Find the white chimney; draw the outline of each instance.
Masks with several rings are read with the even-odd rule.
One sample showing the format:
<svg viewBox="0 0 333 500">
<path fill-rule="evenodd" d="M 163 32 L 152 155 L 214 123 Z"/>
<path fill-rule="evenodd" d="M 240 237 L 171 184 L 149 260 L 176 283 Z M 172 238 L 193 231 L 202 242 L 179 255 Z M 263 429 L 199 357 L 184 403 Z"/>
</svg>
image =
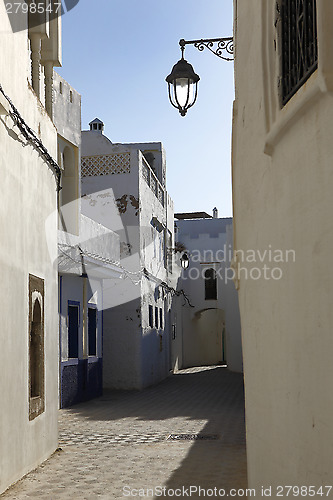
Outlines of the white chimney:
<svg viewBox="0 0 333 500">
<path fill-rule="evenodd" d="M 98 133 L 102 134 L 104 129 L 104 123 L 100 120 L 97 118 L 94 119 L 94 120 L 89 123 L 90 129 L 90 131 L 98 132 Z"/>
<path fill-rule="evenodd" d="M 213 210 L 213 218 L 218 218 L 218 209 L 215 207 Z"/>
</svg>

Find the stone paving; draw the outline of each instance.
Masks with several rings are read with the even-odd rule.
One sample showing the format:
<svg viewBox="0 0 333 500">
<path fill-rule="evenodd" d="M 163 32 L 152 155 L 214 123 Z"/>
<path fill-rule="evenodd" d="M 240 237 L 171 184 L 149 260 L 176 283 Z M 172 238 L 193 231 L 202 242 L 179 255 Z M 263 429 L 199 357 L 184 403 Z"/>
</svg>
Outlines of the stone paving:
<svg viewBox="0 0 333 500">
<path fill-rule="evenodd" d="M 226 497 L 231 488 L 240 490 L 240 495 L 233 498 L 245 498 L 246 480 L 246 461 L 243 388 L 242 375 L 229 372 L 226 368 L 217 366 L 194 368 L 180 371 L 158 385 L 141 391 L 110 391 L 97 399 L 59 411 L 59 450 L 48 460 L 0 496 L 1 500 L 34 498 L 51 500 L 66 499 L 97 499 L 114 500 L 128 498 L 156 499 L 161 497 L 202 498 L 204 489 L 215 498 L 219 498 L 218 490 L 224 488 Z M 199 486 L 202 490 L 199 496 Z"/>
</svg>

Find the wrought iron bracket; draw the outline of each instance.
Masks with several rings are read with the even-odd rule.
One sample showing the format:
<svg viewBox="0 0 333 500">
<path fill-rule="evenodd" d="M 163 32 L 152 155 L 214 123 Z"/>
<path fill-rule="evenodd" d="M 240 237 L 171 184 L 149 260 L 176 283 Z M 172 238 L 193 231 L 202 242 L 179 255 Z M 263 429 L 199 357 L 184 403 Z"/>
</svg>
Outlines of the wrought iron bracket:
<svg viewBox="0 0 333 500">
<path fill-rule="evenodd" d="M 203 51 L 206 48 L 212 52 L 215 55 L 224 60 L 229 61 L 233 61 L 235 57 L 228 57 L 234 55 L 233 37 L 226 37 L 222 38 L 207 39 L 193 40 L 188 41 L 183 39 L 179 41 L 183 57 L 185 46 L 190 44 L 197 48 L 199 51 Z"/>
</svg>

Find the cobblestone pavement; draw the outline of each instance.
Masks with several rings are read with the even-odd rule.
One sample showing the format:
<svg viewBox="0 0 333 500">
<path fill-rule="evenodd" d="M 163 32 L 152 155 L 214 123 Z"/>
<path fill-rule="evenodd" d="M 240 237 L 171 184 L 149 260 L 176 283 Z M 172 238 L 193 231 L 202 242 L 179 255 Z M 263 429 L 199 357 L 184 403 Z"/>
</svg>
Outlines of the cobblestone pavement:
<svg viewBox="0 0 333 500">
<path fill-rule="evenodd" d="M 48 460 L 0 496 L 1 500 L 34 498 L 51 500 L 64 499 L 101 499 L 112 500 L 128 498 L 141 498 L 152 499 L 175 496 L 186 499 L 190 492 L 194 499 L 203 497 L 193 487 L 214 490 L 225 489 L 227 494 L 231 488 L 241 490 L 237 498 L 246 498 L 242 489 L 246 489 L 246 463 L 243 384 L 241 374 L 235 374 L 222 367 L 199 367 L 180 371 L 158 385 L 140 392 L 111 391 L 96 399 L 59 412 L 59 450 Z"/>
</svg>

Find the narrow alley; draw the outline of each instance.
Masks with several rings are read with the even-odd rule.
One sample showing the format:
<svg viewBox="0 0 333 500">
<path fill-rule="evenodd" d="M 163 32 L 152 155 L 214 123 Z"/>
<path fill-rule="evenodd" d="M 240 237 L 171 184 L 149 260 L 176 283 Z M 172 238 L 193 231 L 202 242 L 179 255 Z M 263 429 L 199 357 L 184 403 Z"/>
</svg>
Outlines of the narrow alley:
<svg viewBox="0 0 333 500">
<path fill-rule="evenodd" d="M 232 373 L 222 366 L 214 366 L 181 370 L 158 385 L 141 391 L 108 391 L 100 398 L 59 411 L 59 449 L 52 457 L 0 496 L 1 500 L 33 498 L 52 500 L 62 499 L 114 499 L 143 497 L 152 499 L 161 496 L 177 496 L 176 488 L 182 490 L 181 498 L 187 496 L 192 485 L 192 498 L 199 498 L 198 490 L 196 494 L 194 487 L 207 490 L 224 489 L 227 497 L 231 489 L 246 489 L 246 460 L 243 383 L 242 374 Z M 246 498 L 242 492 L 239 497 Z"/>
</svg>

